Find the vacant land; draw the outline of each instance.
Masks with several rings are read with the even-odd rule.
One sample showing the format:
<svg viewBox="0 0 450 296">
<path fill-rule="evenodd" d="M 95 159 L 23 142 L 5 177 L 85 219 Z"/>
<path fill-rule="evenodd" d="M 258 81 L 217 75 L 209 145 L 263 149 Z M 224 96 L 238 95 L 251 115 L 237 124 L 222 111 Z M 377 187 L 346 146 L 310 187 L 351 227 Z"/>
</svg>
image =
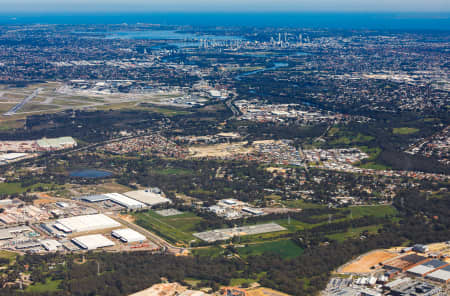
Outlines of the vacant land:
<svg viewBox="0 0 450 296">
<path fill-rule="evenodd" d="M 247 245 L 246 247 L 238 248 L 238 254 L 243 257 L 258 255 L 263 255 L 261 254 L 268 253 L 280 255 L 283 258 L 294 258 L 301 255 L 303 253 L 303 249 L 296 244 L 291 240 L 278 240 L 280 241 L 275 241 L 263 243 L 253 244 Z"/>
<path fill-rule="evenodd" d="M 267 288 L 262 287 L 256 289 L 248 290 L 247 293 L 248 296 L 288 296 L 288 294 L 282 293 L 282 292 Z"/>
<path fill-rule="evenodd" d="M 57 188 L 57 186 L 55 185 L 39 183 L 31 186 L 25 187 L 24 187 L 19 183 L 15 182 L 13 183 L 0 183 L 0 194 L 16 194 L 26 192 L 28 189 L 32 191 L 42 191 L 53 190 Z"/>
<path fill-rule="evenodd" d="M 359 217 L 368 216 L 383 217 L 387 215 L 395 215 L 397 214 L 397 210 L 393 207 L 389 205 L 376 205 L 372 206 L 356 206 L 347 208 L 351 211 L 351 214 L 354 219 Z"/>
<path fill-rule="evenodd" d="M 370 234 L 376 234 L 379 228 L 381 228 L 381 225 L 373 225 L 369 226 L 365 226 L 356 228 L 352 228 L 344 232 L 334 233 L 335 234 L 326 235 L 327 238 L 341 242 L 345 241 L 347 239 L 352 238 L 356 238 L 360 237 L 362 232 L 367 232 Z"/>
<path fill-rule="evenodd" d="M 192 213 L 187 212 L 180 215 L 166 217 L 159 215 L 153 211 L 150 211 L 142 213 L 136 213 L 135 216 L 137 224 L 151 231 L 152 231 L 174 243 L 182 243 L 186 245 L 192 240 L 197 239 L 191 234 L 196 232 L 195 226 L 203 220 L 203 218 L 199 217 Z"/>
<path fill-rule="evenodd" d="M 13 252 L 8 251 L 0 250 L 0 257 L 1 259 L 5 259 L 9 260 L 10 263 L 12 263 L 15 259 L 18 254 Z"/>
<path fill-rule="evenodd" d="M 375 251 L 364 255 L 357 260 L 343 267 L 340 271 L 348 273 L 361 273 L 370 272 L 371 270 L 370 268 L 379 264 L 380 263 L 398 256 L 398 254 L 386 252 L 387 251 Z"/>
<path fill-rule="evenodd" d="M 402 128 L 394 128 L 393 130 L 393 134 L 404 135 L 412 134 L 417 132 L 420 130 L 416 128 L 404 127 L 400 127 Z"/>
<path fill-rule="evenodd" d="M 47 279 L 45 283 L 36 283 L 27 287 L 26 290 L 26 292 L 42 293 L 50 292 L 54 292 L 59 290 L 58 287 L 61 281 L 62 280 L 51 280 Z"/>
<path fill-rule="evenodd" d="M 193 158 L 211 157 L 217 157 L 219 158 L 224 157 L 228 157 L 237 154 L 246 154 L 252 152 L 253 148 L 244 146 L 248 143 L 246 142 L 241 142 L 237 143 L 227 144 L 229 143 L 213 145 L 195 146 L 189 147 L 189 151 Z"/>
</svg>

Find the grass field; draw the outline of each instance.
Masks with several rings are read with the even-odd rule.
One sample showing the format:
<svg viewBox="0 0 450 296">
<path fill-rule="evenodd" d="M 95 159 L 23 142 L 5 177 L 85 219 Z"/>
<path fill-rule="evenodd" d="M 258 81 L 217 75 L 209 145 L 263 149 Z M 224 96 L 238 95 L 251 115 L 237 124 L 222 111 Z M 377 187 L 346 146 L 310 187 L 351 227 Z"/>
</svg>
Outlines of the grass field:
<svg viewBox="0 0 450 296">
<path fill-rule="evenodd" d="M 202 218 L 192 213 L 184 213 L 180 215 L 166 217 L 158 215 L 158 214 L 152 211 L 141 213 L 136 213 L 135 215 L 137 224 L 164 237 L 173 243 L 180 242 L 187 244 L 192 240 L 197 240 L 192 234 L 196 232 L 195 225 L 202 221 Z"/>
<path fill-rule="evenodd" d="M 382 225 L 370 225 L 372 226 L 367 226 L 356 228 L 349 229 L 348 231 L 344 232 L 327 235 L 325 236 L 329 238 L 329 239 L 334 240 L 341 242 L 347 239 L 352 238 L 358 238 L 363 231 L 367 231 L 372 234 L 376 233 L 377 231 L 381 226 Z"/>
<path fill-rule="evenodd" d="M 28 292 L 38 293 L 55 292 L 59 290 L 58 287 L 61 281 L 62 280 L 51 280 L 47 279 L 46 282 L 47 283 L 36 283 L 27 287 L 25 291 Z"/>
<path fill-rule="evenodd" d="M 407 135 L 415 133 L 419 131 L 419 129 L 415 128 L 406 127 L 402 127 L 400 128 L 394 128 L 393 130 L 393 134 L 402 135 Z"/>
<path fill-rule="evenodd" d="M 359 167 L 367 169 L 380 170 L 388 170 L 391 168 L 382 164 L 379 164 L 375 162 L 368 162 L 360 165 L 359 166 Z"/>
<path fill-rule="evenodd" d="M 33 190 L 41 186 L 44 190 L 51 189 L 51 187 L 54 187 L 54 185 L 48 184 L 44 184 L 40 183 L 32 185 L 33 186 L 24 187 L 19 183 L 0 183 L 0 194 L 10 194 L 21 193 L 25 192 L 29 189 Z"/>
<path fill-rule="evenodd" d="M 389 205 L 375 205 L 373 206 L 358 206 L 350 207 L 347 209 L 351 210 L 351 215 L 352 215 L 354 219 L 359 217 L 368 216 L 383 217 L 386 215 L 395 215 L 397 214 L 397 210 L 393 207 Z"/>
<path fill-rule="evenodd" d="M 281 201 L 282 204 L 289 208 L 299 208 L 303 209 L 320 208 L 324 208 L 327 206 L 325 205 L 315 203 L 307 202 L 303 200 L 299 199 L 300 200 L 295 200 Z"/>
<path fill-rule="evenodd" d="M 283 258 L 295 258 L 303 253 L 303 249 L 290 240 L 278 240 L 280 241 L 275 241 L 255 244 L 251 244 L 245 247 L 237 248 L 239 255 L 243 257 L 247 257 L 253 255 L 261 255 L 265 253 L 270 253 L 279 255 Z"/>
<path fill-rule="evenodd" d="M 211 258 L 217 257 L 222 254 L 223 254 L 224 250 L 222 247 L 216 246 L 211 246 L 213 247 L 209 247 L 194 249 L 191 251 L 194 256 L 205 256 Z"/>
<path fill-rule="evenodd" d="M 370 141 L 374 139 L 374 137 L 360 133 L 359 133 L 355 135 L 345 135 L 345 133 L 344 132 L 341 136 L 338 132 L 333 132 L 333 136 L 337 134 L 338 138 L 335 139 L 329 142 L 332 145 L 344 144 L 347 145 L 355 143 L 365 143 Z"/>
</svg>

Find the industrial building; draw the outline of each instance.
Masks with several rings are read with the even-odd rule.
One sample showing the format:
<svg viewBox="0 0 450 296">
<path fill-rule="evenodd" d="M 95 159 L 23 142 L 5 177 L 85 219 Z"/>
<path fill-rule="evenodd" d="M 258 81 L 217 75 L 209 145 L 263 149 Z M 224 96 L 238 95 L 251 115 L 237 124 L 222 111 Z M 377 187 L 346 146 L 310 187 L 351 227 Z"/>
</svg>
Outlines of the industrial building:
<svg viewBox="0 0 450 296">
<path fill-rule="evenodd" d="M 242 210 L 243 211 L 247 213 L 249 213 L 253 215 L 262 215 L 265 213 L 262 210 L 254 208 L 247 207 L 243 207 Z"/>
<path fill-rule="evenodd" d="M 145 204 L 142 203 L 134 199 L 128 197 L 124 195 L 117 193 L 109 193 L 105 194 L 110 200 L 128 209 L 140 209 L 145 207 Z"/>
<path fill-rule="evenodd" d="M 434 271 L 444 267 L 448 265 L 448 264 L 439 260 L 434 259 L 413 267 L 408 270 L 407 269 L 407 273 L 418 276 L 422 276 L 422 277 Z"/>
<path fill-rule="evenodd" d="M 119 239 L 123 242 L 128 243 L 137 242 L 141 242 L 146 240 L 146 237 L 138 232 L 133 230 L 129 228 L 124 228 L 126 229 L 121 229 L 113 230 L 111 234 L 114 237 Z"/>
<path fill-rule="evenodd" d="M 134 199 L 128 197 L 122 194 L 118 193 L 106 193 L 108 194 L 95 195 L 85 196 L 81 197 L 82 200 L 93 203 L 98 202 L 100 202 L 109 200 L 126 208 L 132 210 L 140 209 L 145 207 L 146 205 L 143 203 Z"/>
<path fill-rule="evenodd" d="M 57 229 L 66 233 L 81 232 L 112 228 L 120 227 L 121 224 L 103 214 L 96 214 L 92 215 L 87 215 L 71 217 L 67 218 L 59 219 L 56 222 L 53 226 Z"/>
<path fill-rule="evenodd" d="M 412 248 L 412 250 L 420 253 L 425 253 L 429 251 L 427 250 L 429 250 L 427 246 L 420 244 L 415 244 Z"/>
<path fill-rule="evenodd" d="M 12 227 L 1 229 L 0 230 L 0 240 L 5 240 L 12 239 L 18 235 L 19 234 L 27 232 L 34 232 L 30 227 L 26 226 L 18 226 L 16 227 Z"/>
<path fill-rule="evenodd" d="M 449 283 L 450 281 L 450 265 L 448 265 L 443 268 L 439 269 L 428 274 L 426 277 L 428 279 L 445 283 Z"/>
<path fill-rule="evenodd" d="M 150 206 L 153 206 L 166 203 L 171 203 L 171 200 L 162 196 L 162 194 L 160 193 L 154 192 L 157 190 L 150 190 L 148 189 L 144 190 L 139 190 L 123 193 L 128 197 L 146 204 Z"/>
<path fill-rule="evenodd" d="M 100 248 L 108 247 L 116 245 L 113 242 L 104 236 L 100 234 L 95 234 L 93 235 L 80 236 L 72 239 L 72 242 L 81 248 L 87 250 L 94 250 Z"/>
<path fill-rule="evenodd" d="M 439 295 L 442 291 L 441 287 L 429 283 L 413 280 L 409 278 L 405 278 L 403 279 L 394 281 L 386 286 L 390 291 L 391 295 L 396 296 L 408 296 L 412 295 L 417 296 L 430 296 Z"/>
<path fill-rule="evenodd" d="M 423 263 L 429 259 L 423 256 L 418 255 L 414 254 L 410 254 L 390 261 L 384 264 L 384 267 L 388 269 L 393 269 L 398 270 L 403 272 L 415 266 Z"/>
<path fill-rule="evenodd" d="M 77 142 L 71 137 L 61 137 L 57 138 L 43 138 L 39 140 L 37 140 L 37 144 L 40 148 L 48 150 L 53 149 L 59 149 L 70 148 L 76 146 L 77 146 Z"/>
<path fill-rule="evenodd" d="M 54 252 L 58 250 L 62 245 L 61 243 L 53 239 L 48 239 L 46 240 L 40 241 L 43 248 L 50 252 Z"/>
</svg>

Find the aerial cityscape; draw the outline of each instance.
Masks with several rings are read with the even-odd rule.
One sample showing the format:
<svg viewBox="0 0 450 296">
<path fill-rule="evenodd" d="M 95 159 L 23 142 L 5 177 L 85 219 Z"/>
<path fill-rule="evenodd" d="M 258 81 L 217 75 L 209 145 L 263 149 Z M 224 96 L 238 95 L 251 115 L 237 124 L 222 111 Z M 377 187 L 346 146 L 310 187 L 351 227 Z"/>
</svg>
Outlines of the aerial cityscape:
<svg viewBox="0 0 450 296">
<path fill-rule="evenodd" d="M 38 5 L 21 15 L 12 0 L 4 2 L 9 12 L 0 15 L 0 295 L 266 296 L 444 296 L 450 293 L 450 7 L 443 5 L 447 13 L 416 16 L 381 14 L 356 14 L 288 14 L 263 3 L 266 14 L 237 14 L 225 7 L 238 7 L 239 3 L 218 1 L 218 10 L 224 14 L 189 13 L 131 14 L 127 16 L 79 14 L 65 17 L 48 8 L 52 1 L 42 1 L 42 8 L 54 14 L 40 15 Z M 111 9 L 126 9 L 113 1 Z M 94 0 L 91 9 L 106 2 Z M 192 1 L 192 12 L 198 7 L 200 1 Z M 280 2 L 283 11 L 289 1 Z M 77 10 L 81 3 L 71 0 Z M 61 11 L 70 12 L 64 4 Z"/>
</svg>

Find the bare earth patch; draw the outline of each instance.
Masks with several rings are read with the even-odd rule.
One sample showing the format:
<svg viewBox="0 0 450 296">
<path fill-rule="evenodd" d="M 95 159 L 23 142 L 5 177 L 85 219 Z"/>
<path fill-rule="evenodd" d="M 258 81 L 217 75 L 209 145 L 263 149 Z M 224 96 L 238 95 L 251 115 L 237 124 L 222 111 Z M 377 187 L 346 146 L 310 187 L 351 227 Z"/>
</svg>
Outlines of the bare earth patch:
<svg viewBox="0 0 450 296">
<path fill-rule="evenodd" d="M 366 273 L 372 271 L 370 267 L 378 265 L 380 263 L 398 256 L 398 254 L 391 253 L 384 251 L 375 251 L 361 257 L 357 260 L 343 267 L 339 272 L 350 273 Z"/>
</svg>

